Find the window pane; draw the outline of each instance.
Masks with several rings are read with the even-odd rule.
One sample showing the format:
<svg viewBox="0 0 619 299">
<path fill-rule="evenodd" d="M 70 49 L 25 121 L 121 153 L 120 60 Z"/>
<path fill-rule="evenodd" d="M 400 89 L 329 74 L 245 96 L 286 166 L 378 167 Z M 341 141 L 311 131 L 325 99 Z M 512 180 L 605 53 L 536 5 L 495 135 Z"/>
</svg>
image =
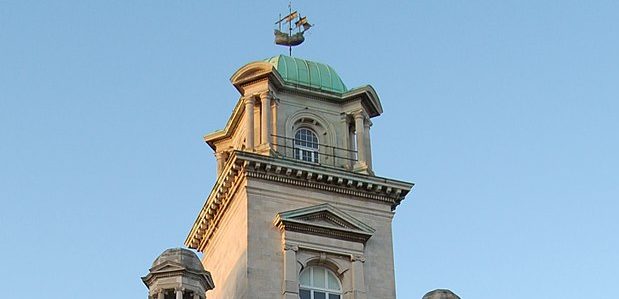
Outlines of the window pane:
<svg viewBox="0 0 619 299">
<path fill-rule="evenodd" d="M 311 299 L 310 295 L 310 291 L 309 290 L 305 290 L 301 289 L 299 293 L 300 297 L 300 299 Z"/>
<path fill-rule="evenodd" d="M 326 294 L 324 292 L 314 291 L 314 299 L 326 299 Z"/>
<path fill-rule="evenodd" d="M 310 270 L 308 269 L 301 274 L 300 279 L 300 284 L 306 286 L 310 286 Z"/>
<path fill-rule="evenodd" d="M 339 284 L 336 277 L 335 277 L 333 273 L 329 272 L 328 273 L 328 289 L 333 290 L 340 290 Z"/>
<path fill-rule="evenodd" d="M 340 295 L 338 295 L 330 294 L 329 297 L 329 299 L 340 299 Z"/>
<path fill-rule="evenodd" d="M 313 270 L 314 277 L 313 278 L 313 286 L 320 288 L 326 288 L 325 281 L 326 281 L 326 277 L 325 268 L 315 267 Z"/>
</svg>

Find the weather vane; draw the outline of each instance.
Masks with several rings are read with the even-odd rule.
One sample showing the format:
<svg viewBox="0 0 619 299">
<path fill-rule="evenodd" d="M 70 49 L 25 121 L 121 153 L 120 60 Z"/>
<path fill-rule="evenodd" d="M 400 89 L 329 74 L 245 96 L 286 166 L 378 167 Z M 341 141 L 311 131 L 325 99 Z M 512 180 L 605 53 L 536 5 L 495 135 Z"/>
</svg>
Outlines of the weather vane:
<svg viewBox="0 0 619 299">
<path fill-rule="evenodd" d="M 300 17 L 300 14 L 296 11 L 292 11 L 291 3 L 289 1 L 289 14 L 282 18 L 280 13 L 280 19 L 274 24 L 278 25 L 278 29 L 275 29 L 275 42 L 277 45 L 288 46 L 289 50 L 289 55 L 292 56 L 292 47 L 299 45 L 305 40 L 304 35 L 305 31 L 309 30 L 313 26 L 308 22 L 307 17 Z M 287 24 L 289 28 L 283 29 L 288 31 L 287 33 L 282 31 L 282 24 Z M 293 30 L 295 32 L 293 35 Z"/>
</svg>

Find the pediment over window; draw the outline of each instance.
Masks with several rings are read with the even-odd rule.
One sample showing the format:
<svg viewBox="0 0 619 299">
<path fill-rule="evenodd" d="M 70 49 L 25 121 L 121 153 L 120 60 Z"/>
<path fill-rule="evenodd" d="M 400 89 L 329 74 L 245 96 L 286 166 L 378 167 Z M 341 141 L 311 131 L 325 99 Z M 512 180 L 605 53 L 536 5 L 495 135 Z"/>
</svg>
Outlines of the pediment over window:
<svg viewBox="0 0 619 299">
<path fill-rule="evenodd" d="M 375 230 L 361 221 L 338 209 L 329 204 L 324 204 L 278 213 L 275 220 L 275 224 L 282 230 L 299 232 L 309 234 L 339 239 L 364 243 L 372 236 Z"/>
</svg>

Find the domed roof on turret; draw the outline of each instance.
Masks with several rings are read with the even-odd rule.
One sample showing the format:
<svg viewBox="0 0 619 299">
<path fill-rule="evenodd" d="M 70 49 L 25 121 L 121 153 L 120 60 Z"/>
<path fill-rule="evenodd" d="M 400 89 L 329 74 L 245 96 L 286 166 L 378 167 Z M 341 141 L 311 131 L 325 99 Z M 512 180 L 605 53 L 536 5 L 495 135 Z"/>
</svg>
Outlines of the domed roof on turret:
<svg viewBox="0 0 619 299">
<path fill-rule="evenodd" d="M 158 257 L 154 261 L 151 268 L 154 268 L 166 262 L 171 262 L 182 265 L 188 270 L 192 270 L 200 272 L 204 270 L 203 266 L 198 257 L 193 251 L 187 249 L 181 248 L 172 248 L 166 250 Z"/>
<path fill-rule="evenodd" d="M 433 291 L 432 291 L 424 295 L 422 299 L 459 299 L 461 298 L 452 292 L 452 291 L 444 289 L 438 289 Z"/>
<path fill-rule="evenodd" d="M 271 63 L 281 76 L 284 81 L 290 84 L 296 84 L 323 91 L 342 93 L 347 92 L 348 90 L 340 77 L 331 66 L 321 63 L 284 55 L 278 55 L 265 60 L 267 62 Z"/>
</svg>

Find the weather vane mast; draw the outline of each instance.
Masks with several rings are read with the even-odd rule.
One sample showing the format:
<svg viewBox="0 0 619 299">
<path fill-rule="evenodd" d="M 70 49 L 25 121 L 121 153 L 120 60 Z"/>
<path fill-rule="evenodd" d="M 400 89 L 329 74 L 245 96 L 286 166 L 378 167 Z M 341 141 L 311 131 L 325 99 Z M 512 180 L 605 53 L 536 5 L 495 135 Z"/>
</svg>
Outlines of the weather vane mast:
<svg viewBox="0 0 619 299">
<path fill-rule="evenodd" d="M 277 45 L 288 46 L 289 50 L 289 55 L 292 56 L 292 47 L 299 45 L 305 40 L 304 35 L 305 31 L 309 30 L 312 26 L 308 21 L 306 16 L 301 17 L 297 11 L 292 12 L 291 4 L 289 1 L 289 14 L 283 17 L 282 19 L 281 14 L 279 20 L 275 24 L 279 26 L 275 31 L 275 42 Z M 282 24 L 288 25 L 287 33 L 282 31 Z M 296 31 L 294 35 L 292 31 Z"/>
</svg>

